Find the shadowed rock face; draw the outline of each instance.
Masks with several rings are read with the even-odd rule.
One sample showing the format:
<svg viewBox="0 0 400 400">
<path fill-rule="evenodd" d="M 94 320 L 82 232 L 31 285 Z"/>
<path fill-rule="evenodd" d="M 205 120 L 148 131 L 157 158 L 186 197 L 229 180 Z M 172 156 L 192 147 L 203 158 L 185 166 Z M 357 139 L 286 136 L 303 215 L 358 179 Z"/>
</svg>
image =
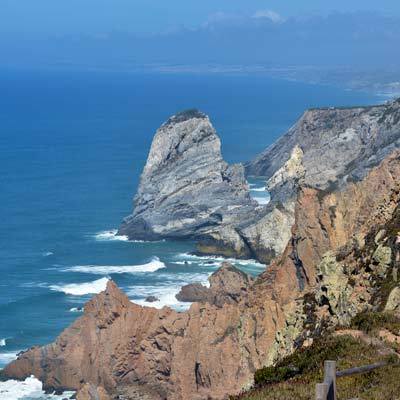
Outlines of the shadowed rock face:
<svg viewBox="0 0 400 400">
<path fill-rule="evenodd" d="M 221 267 L 209 277 L 210 286 L 209 288 L 197 283 L 184 286 L 176 296 L 179 301 L 188 302 L 206 302 L 221 307 L 225 304 L 229 303 L 232 304 L 238 303 L 241 298 L 245 295 L 253 282 L 253 278 L 238 269 L 229 263 L 224 262 Z"/>
<path fill-rule="evenodd" d="M 120 234 L 128 235 L 131 239 L 141 239 L 150 240 L 170 237 L 175 238 L 200 237 L 222 226 L 227 226 L 233 223 L 244 213 L 255 208 L 256 204 L 250 197 L 242 166 L 236 165 L 229 166 L 222 158 L 220 140 L 207 116 L 196 110 L 192 110 L 172 116 L 157 132 L 154 138 L 147 161 L 142 174 L 139 187 L 134 202 L 134 213 L 126 219 L 120 229 Z M 231 234 L 235 235 L 232 229 Z"/>
<path fill-rule="evenodd" d="M 320 333 L 325 321 L 345 321 L 344 314 L 373 307 L 372 269 L 388 263 L 392 263 L 383 247 L 389 246 L 400 225 L 399 203 L 400 199 L 400 153 L 391 155 L 377 168 L 372 170 L 362 182 L 349 184 L 343 191 L 326 192 L 311 188 L 301 188 L 295 210 L 295 222 L 289 243 L 282 256 L 276 259 L 264 273 L 231 303 L 226 303 L 218 307 L 208 303 L 194 303 L 187 312 L 178 313 L 167 308 L 160 310 L 134 305 L 112 282 L 108 283 L 106 291 L 94 297 L 85 307 L 84 315 L 62 333 L 55 343 L 44 347 L 31 349 L 5 368 L 4 375 L 13 378 L 24 378 L 32 374 L 43 381 L 47 388 L 78 389 L 85 383 L 104 388 L 110 393 L 128 393 L 127 398 L 182 400 L 223 399 L 228 394 L 234 394 L 250 383 L 255 370 L 287 354 L 307 340 Z M 358 273 L 365 287 L 352 283 L 349 274 Z M 371 263 L 367 272 L 359 266 L 370 257 Z M 372 234 L 376 242 L 370 252 L 368 243 Z M 386 234 L 375 233 L 385 226 Z"/>
<path fill-rule="evenodd" d="M 139 240 L 156 240 L 162 238 L 188 238 L 197 240 L 199 251 L 206 254 L 219 254 L 229 257 L 255 258 L 266 263 L 283 251 L 290 236 L 290 228 L 293 223 L 293 210 L 281 207 L 260 207 L 250 196 L 242 165 L 228 165 L 222 158 L 220 140 L 208 117 L 197 110 L 191 110 L 172 117 L 156 132 L 135 198 L 133 214 L 125 219 L 118 233 Z"/>
<path fill-rule="evenodd" d="M 301 149 L 303 184 L 309 186 L 321 189 L 325 189 L 334 184 L 342 187 L 346 182 L 363 179 L 370 169 L 378 164 L 396 148 L 400 147 L 400 100 L 383 105 L 370 107 L 314 109 L 307 111 L 293 127 L 275 143 L 268 148 L 245 167 L 248 175 L 265 176 L 269 181 L 272 197 L 283 198 L 293 195 L 293 191 L 282 195 L 282 185 L 276 185 L 276 174 L 292 156 L 297 147 Z M 287 183 L 288 179 L 283 179 L 283 183 Z"/>
<path fill-rule="evenodd" d="M 229 257 L 255 258 L 262 262 L 268 263 L 283 252 L 289 240 L 294 222 L 294 209 L 299 187 L 311 187 L 323 190 L 336 187 L 342 189 L 350 182 L 364 178 L 369 171 L 400 145 L 400 100 L 382 106 L 341 109 L 337 108 L 311 110 L 306 112 L 293 128 L 246 167 L 248 175 L 265 175 L 272 202 L 266 207 L 260 207 L 250 199 L 242 165 L 229 165 L 222 159 L 220 141 L 207 116 L 196 110 L 191 110 L 172 117 L 156 132 L 135 199 L 133 214 L 125 219 L 119 232 L 133 239 L 155 240 L 162 238 L 191 238 L 197 241 L 199 251 L 206 254 L 219 254 Z"/>
</svg>

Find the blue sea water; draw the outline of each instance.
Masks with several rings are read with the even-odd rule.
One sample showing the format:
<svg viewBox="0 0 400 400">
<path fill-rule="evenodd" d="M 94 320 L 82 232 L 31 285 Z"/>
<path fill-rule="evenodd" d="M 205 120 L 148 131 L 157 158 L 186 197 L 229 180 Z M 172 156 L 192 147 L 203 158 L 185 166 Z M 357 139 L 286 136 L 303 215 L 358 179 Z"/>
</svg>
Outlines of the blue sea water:
<svg viewBox="0 0 400 400">
<path fill-rule="evenodd" d="M 91 296 L 104 288 L 107 279 L 112 278 L 127 292 L 131 299 L 144 305 L 145 296 L 156 295 L 161 299 L 157 306 L 170 305 L 179 310 L 185 308 L 174 297 L 181 285 L 196 281 L 205 282 L 222 260 L 215 258 L 200 258 L 189 255 L 195 245 L 187 242 L 136 243 L 115 239 L 114 232 L 120 222 L 132 210 L 132 200 L 155 130 L 171 115 L 180 110 L 196 107 L 209 114 L 221 138 L 224 157 L 230 162 L 248 161 L 288 129 L 307 107 L 370 104 L 380 100 L 368 94 L 340 90 L 333 87 L 313 85 L 248 76 L 176 75 L 101 72 L 0 70 L 0 222 L 0 368 L 13 359 L 18 351 L 50 342 L 79 315 L 80 309 Z M 265 184 L 259 180 L 251 180 L 252 195 L 266 203 L 267 193 L 260 190 Z M 238 266 L 253 274 L 260 273 L 264 267 L 254 262 L 235 262 Z"/>
</svg>

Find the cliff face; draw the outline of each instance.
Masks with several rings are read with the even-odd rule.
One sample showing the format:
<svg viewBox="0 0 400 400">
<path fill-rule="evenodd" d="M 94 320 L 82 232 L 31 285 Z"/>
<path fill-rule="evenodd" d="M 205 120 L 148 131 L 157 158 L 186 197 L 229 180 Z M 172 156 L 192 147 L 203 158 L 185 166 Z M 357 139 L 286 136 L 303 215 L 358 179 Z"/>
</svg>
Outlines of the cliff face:
<svg viewBox="0 0 400 400">
<path fill-rule="evenodd" d="M 194 303 L 186 313 L 177 313 L 167 308 L 156 310 L 135 305 L 110 281 L 104 293 L 98 295 L 86 305 L 84 315 L 62 333 L 54 344 L 29 350 L 8 366 L 4 372 L 7 377 L 22 378 L 33 374 L 44 382 L 47 387 L 78 389 L 86 382 L 104 388 L 110 393 L 123 393 L 127 398 L 170 399 L 174 400 L 223 399 L 227 393 L 233 394 L 250 384 L 256 369 L 272 363 L 278 358 L 311 341 L 325 329 L 338 323 L 345 324 L 349 317 L 366 309 L 388 306 L 392 308 L 398 286 L 393 249 L 397 232 L 400 228 L 400 153 L 396 151 L 358 183 L 351 183 L 343 190 L 328 192 L 306 187 L 301 189 L 295 207 L 295 221 L 289 243 L 281 257 L 277 258 L 263 274 L 233 301 L 217 306 L 207 303 Z"/>
<path fill-rule="evenodd" d="M 400 100 L 380 106 L 352 108 L 341 108 L 315 109 L 307 111 L 293 127 L 275 143 L 269 147 L 245 167 L 248 175 L 264 176 L 271 182 L 271 193 L 281 197 L 280 189 L 276 187 L 276 173 L 291 157 L 296 148 L 300 148 L 302 152 L 302 164 L 304 171 L 303 184 L 320 189 L 326 189 L 333 184 L 343 187 L 347 182 L 362 179 L 372 167 L 377 165 L 396 148 L 400 147 Z"/>
<path fill-rule="evenodd" d="M 289 240 L 294 220 L 294 209 L 299 187 L 311 187 L 323 190 L 335 188 L 341 189 L 351 182 L 363 179 L 368 172 L 396 148 L 400 147 L 400 100 L 382 106 L 342 109 L 331 108 L 307 111 L 293 128 L 246 167 L 248 175 L 265 175 L 272 202 L 267 207 L 261 207 L 251 200 L 241 164 L 230 166 L 222 159 L 219 139 L 207 116 L 197 111 L 185 112 L 172 117 L 160 128 L 154 138 L 146 165 L 143 172 L 136 197 L 133 214 L 125 219 L 119 232 L 133 239 L 188 238 L 197 240 L 199 252 L 257 259 L 262 262 L 268 263 L 283 252 Z"/>
<path fill-rule="evenodd" d="M 250 197 L 242 165 L 229 166 L 222 158 L 220 140 L 208 117 L 196 110 L 183 112 L 172 117 L 156 132 L 147 161 L 140 179 L 140 184 L 134 202 L 134 212 L 130 217 L 126 218 L 119 232 L 132 238 L 150 240 L 164 238 L 182 238 L 207 236 L 212 231 L 226 231 L 225 236 L 229 234 L 235 237 L 235 232 L 228 227 L 245 213 L 256 208 L 256 204 Z"/>
<path fill-rule="evenodd" d="M 222 158 L 220 141 L 208 117 L 199 111 L 192 110 L 172 116 L 157 132 L 154 138 L 135 198 L 133 214 L 125 219 L 118 233 L 139 240 L 156 240 L 162 238 L 189 238 L 197 240 L 199 252 L 257 259 L 266 262 L 283 251 L 290 235 L 290 228 L 293 222 L 293 212 L 287 208 L 260 207 L 250 196 L 242 165 L 228 165 Z"/>
</svg>

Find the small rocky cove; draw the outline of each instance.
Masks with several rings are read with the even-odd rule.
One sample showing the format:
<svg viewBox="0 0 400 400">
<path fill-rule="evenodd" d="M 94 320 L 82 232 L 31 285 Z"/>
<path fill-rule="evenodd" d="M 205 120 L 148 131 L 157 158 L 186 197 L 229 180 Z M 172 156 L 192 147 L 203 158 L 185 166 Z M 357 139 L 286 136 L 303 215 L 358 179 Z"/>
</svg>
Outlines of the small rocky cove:
<svg viewBox="0 0 400 400">
<path fill-rule="evenodd" d="M 199 111 L 193 110 L 175 115 L 162 125 L 155 135 L 134 202 L 134 212 L 123 221 L 118 233 L 136 240 L 195 239 L 200 253 L 256 259 L 269 266 L 255 280 L 226 262 L 209 279 L 209 287 L 193 284 L 182 288 L 178 299 L 193 303 L 188 311 L 179 313 L 167 307 L 160 310 L 133 304 L 112 280 L 103 291 L 85 305 L 83 314 L 50 345 L 30 349 L 1 371 L 6 378 L 23 379 L 32 375 L 41 380 L 47 389 L 78 391 L 77 400 L 110 399 L 189 400 L 224 399 L 253 386 L 255 373 L 264 367 L 273 365 L 297 349 L 310 346 L 315 339 L 339 327 L 349 326 L 353 318 L 362 313 L 376 311 L 400 312 L 399 254 L 400 206 L 400 101 L 393 101 L 384 105 L 346 109 L 319 109 L 307 111 L 288 132 L 251 162 L 245 165 L 228 165 L 222 158 L 220 140 L 208 117 Z M 272 199 L 267 206 L 260 205 L 251 198 L 245 175 L 263 176 Z"/>
</svg>

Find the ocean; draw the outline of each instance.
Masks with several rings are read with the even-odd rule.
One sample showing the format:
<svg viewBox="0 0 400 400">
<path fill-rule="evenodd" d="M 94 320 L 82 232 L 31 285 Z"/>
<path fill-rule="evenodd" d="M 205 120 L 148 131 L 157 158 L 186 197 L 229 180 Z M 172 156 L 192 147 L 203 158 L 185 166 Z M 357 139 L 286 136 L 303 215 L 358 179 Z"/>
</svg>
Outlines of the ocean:
<svg viewBox="0 0 400 400">
<path fill-rule="evenodd" d="M 144 304 L 146 296 L 155 295 L 160 299 L 156 307 L 169 306 L 182 311 L 189 305 L 177 301 L 174 296 L 182 285 L 192 282 L 206 282 L 209 275 L 218 268 L 222 258 L 193 256 L 194 244 L 189 242 L 130 242 L 114 235 L 123 217 L 131 213 L 133 196 L 155 131 L 170 115 L 182 110 L 196 107 L 209 115 L 221 138 L 223 155 L 229 163 L 249 160 L 284 133 L 308 107 L 372 104 L 383 100 L 370 94 L 347 91 L 332 87 L 269 79 L 259 76 L 122 73 L 101 72 L 0 70 L 0 191 L 1 195 L 0 220 L 2 224 L 0 234 L 0 368 L 15 358 L 17 353 L 34 345 L 42 345 L 50 342 L 79 315 L 86 301 L 105 288 L 108 279 L 113 278 L 133 301 Z M 58 397 L 43 395 L 40 382 L 30 379 L 24 383 L 9 381 L 0 383 L 0 399 L 54 399 Z M 263 179 L 251 178 L 250 182 L 253 196 L 261 203 L 267 203 L 268 197 Z M 246 272 L 257 275 L 266 267 L 252 260 L 230 260 Z"/>
</svg>

